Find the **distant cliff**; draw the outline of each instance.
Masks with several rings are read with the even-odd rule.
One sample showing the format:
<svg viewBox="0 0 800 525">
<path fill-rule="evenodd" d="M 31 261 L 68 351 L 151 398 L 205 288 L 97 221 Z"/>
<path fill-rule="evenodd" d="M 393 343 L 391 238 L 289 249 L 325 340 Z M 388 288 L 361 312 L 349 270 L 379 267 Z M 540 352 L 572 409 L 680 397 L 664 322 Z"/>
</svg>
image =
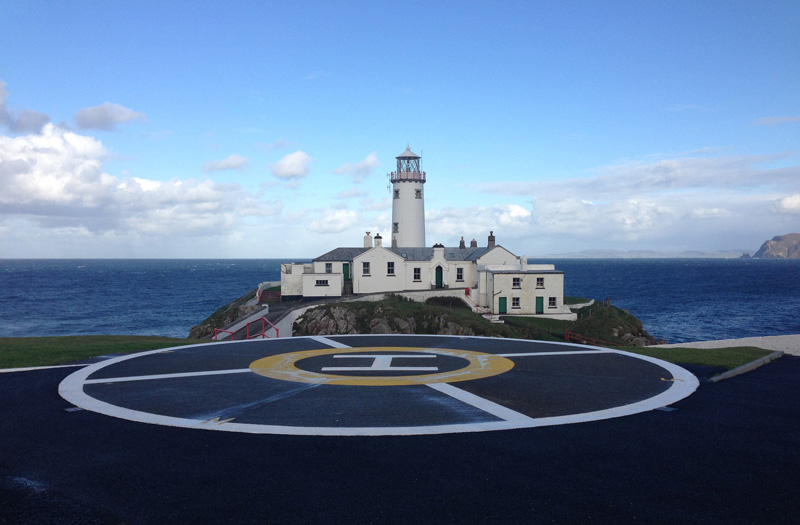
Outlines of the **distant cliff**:
<svg viewBox="0 0 800 525">
<path fill-rule="evenodd" d="M 771 240 L 764 242 L 760 249 L 753 255 L 754 258 L 775 259 L 800 259 L 800 233 L 792 233 L 775 237 Z"/>
</svg>

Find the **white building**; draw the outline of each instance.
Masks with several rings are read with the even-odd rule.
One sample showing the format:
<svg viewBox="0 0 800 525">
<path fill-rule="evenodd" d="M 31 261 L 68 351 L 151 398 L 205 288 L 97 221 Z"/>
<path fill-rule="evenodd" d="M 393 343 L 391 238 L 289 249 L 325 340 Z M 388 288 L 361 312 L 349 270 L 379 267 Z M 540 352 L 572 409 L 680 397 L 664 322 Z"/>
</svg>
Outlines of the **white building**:
<svg viewBox="0 0 800 525">
<path fill-rule="evenodd" d="M 429 292 L 413 294 L 418 297 L 432 296 L 445 290 L 463 289 L 462 298 L 476 310 L 496 315 L 527 315 L 567 317 L 575 315 L 563 304 L 564 274 L 552 265 L 528 264 L 525 257 L 519 257 L 497 244 L 491 231 L 486 247 L 478 247 L 474 239 L 467 248 L 462 237 L 459 248 L 449 248 L 439 244 L 425 248 L 424 197 L 425 173 L 420 171 L 419 158 L 409 148 L 397 158 L 397 171 L 391 174 L 393 188 L 392 247 L 384 247 L 380 233 L 373 238 L 368 231 L 362 247 L 337 248 L 316 258 L 310 263 L 291 263 L 281 265 L 281 294 L 286 299 L 306 299 L 355 296 L 374 293 Z"/>
</svg>

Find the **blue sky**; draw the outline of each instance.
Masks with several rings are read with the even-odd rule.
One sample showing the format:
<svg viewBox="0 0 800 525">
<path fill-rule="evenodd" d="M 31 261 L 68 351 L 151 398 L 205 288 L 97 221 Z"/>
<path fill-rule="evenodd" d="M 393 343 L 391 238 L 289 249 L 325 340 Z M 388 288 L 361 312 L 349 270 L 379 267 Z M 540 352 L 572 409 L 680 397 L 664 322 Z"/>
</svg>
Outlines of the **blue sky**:
<svg viewBox="0 0 800 525">
<path fill-rule="evenodd" d="M 392 218 L 387 176 L 406 144 L 423 157 L 426 183 L 427 244 L 456 245 L 462 235 L 483 245 L 490 230 L 512 252 L 533 256 L 593 249 L 682 251 L 756 250 L 765 239 L 800 229 L 800 2 L 642 2 L 49 2 L 0 0 L 0 257 L 207 257 L 308 258 L 338 246 L 359 246 L 365 231 L 387 232 Z"/>
</svg>

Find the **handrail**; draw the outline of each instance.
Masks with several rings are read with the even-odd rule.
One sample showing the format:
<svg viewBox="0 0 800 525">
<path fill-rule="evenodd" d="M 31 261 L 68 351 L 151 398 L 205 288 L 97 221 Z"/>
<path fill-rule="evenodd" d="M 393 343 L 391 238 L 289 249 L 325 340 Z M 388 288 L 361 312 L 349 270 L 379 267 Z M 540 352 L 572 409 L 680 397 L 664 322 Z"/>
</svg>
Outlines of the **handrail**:
<svg viewBox="0 0 800 525">
<path fill-rule="evenodd" d="M 565 342 L 569 342 L 573 340 L 577 343 L 583 344 L 587 344 L 595 346 L 606 346 L 619 347 L 623 345 L 595 339 L 587 337 L 571 332 L 567 329 L 565 329 Z"/>
<path fill-rule="evenodd" d="M 267 334 L 267 329 L 266 325 L 269 324 L 275 331 L 275 338 L 279 338 L 279 328 L 277 327 L 264 316 L 260 317 L 262 318 L 247 323 L 245 327 L 245 339 L 248 340 L 260 337 L 261 338 L 270 338 Z M 230 340 L 234 340 L 235 332 L 228 330 L 218 329 L 214 329 L 212 336 L 212 340 L 218 340 L 218 335 L 221 333 L 228 333 Z M 252 335 L 250 333 L 250 325 L 261 321 L 261 328 L 260 332 L 257 332 Z"/>
</svg>

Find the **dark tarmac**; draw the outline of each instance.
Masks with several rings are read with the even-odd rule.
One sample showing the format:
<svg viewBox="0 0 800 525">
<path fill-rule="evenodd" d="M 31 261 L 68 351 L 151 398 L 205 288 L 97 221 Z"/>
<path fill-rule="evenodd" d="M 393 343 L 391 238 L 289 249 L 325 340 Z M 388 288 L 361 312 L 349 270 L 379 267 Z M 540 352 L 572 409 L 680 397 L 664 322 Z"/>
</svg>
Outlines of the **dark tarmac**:
<svg viewBox="0 0 800 525">
<path fill-rule="evenodd" d="M 447 523 L 594 522 L 794 522 L 800 510 L 800 358 L 785 356 L 754 371 L 714 384 L 704 384 L 694 393 L 664 409 L 590 422 L 508 430 L 411 436 L 333 436 L 256 434 L 205 431 L 129 421 L 76 408 L 57 394 L 60 382 L 77 369 L 58 369 L 0 374 L 0 503 L 0 523 L 286 523 L 335 522 L 374 523 L 429 522 Z"/>
</svg>

